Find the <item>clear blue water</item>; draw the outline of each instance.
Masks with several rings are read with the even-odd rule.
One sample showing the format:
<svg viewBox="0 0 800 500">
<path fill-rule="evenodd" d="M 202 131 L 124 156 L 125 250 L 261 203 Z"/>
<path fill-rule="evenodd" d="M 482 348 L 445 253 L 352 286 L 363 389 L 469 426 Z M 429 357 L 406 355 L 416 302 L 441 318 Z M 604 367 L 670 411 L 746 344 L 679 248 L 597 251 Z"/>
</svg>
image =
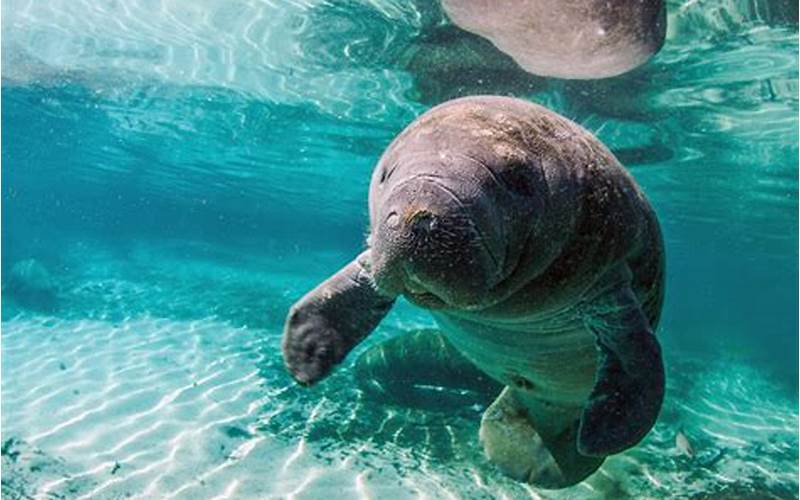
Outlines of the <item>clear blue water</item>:
<svg viewBox="0 0 800 500">
<path fill-rule="evenodd" d="M 791 2 L 730 0 L 670 1 L 668 43 L 649 65 L 611 80 L 571 82 L 529 76 L 484 41 L 453 28 L 432 3 L 389 0 L 239 0 L 227 2 L 7 0 L 2 3 L 2 488 L 8 497 L 105 498 L 427 497 L 548 498 L 797 498 L 798 481 L 798 218 L 798 9 Z M 295 386 L 283 369 L 279 345 L 286 309 L 303 293 L 355 256 L 364 245 L 368 175 L 385 146 L 412 119 L 443 99 L 479 93 L 516 95 L 545 105 L 588 127 L 619 156 L 651 199 L 664 229 L 668 257 L 667 300 L 660 332 L 669 374 L 667 399 L 659 422 L 642 445 L 612 458 L 588 482 L 560 492 L 537 491 L 502 477 L 483 457 L 477 437 L 482 401 L 456 408 L 392 406 L 363 397 L 346 366 L 311 391 Z M 345 365 L 374 343 L 433 323 L 426 314 L 403 302 Z M 682 428 L 697 454 L 692 460 L 674 446 Z"/>
</svg>

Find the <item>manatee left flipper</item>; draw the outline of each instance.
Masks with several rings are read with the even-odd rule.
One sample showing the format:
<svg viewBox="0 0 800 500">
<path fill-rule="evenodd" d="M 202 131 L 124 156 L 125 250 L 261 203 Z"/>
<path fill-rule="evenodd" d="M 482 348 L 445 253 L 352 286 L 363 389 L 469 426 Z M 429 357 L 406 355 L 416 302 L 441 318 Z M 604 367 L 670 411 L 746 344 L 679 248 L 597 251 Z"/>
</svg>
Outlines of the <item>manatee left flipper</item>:
<svg viewBox="0 0 800 500">
<path fill-rule="evenodd" d="M 594 386 L 581 415 L 578 436 L 578 449 L 581 454 L 589 456 L 604 456 L 620 452 L 637 444 L 650 430 L 658 417 L 664 395 L 665 376 L 660 346 L 643 311 L 637 298 L 631 288 L 631 271 L 625 264 L 615 271 L 614 279 L 606 281 L 607 286 L 592 298 L 586 309 L 585 323 L 596 336 L 600 358 Z"/>
<path fill-rule="evenodd" d="M 312 290 L 291 307 L 285 323 L 282 346 L 285 365 L 296 380 L 303 385 L 311 385 L 325 377 L 333 367 L 344 359 L 348 352 L 372 331 L 389 311 L 395 301 L 395 297 L 386 296 L 375 288 L 369 270 L 370 255 L 368 249 L 346 266 Z"/>
</svg>

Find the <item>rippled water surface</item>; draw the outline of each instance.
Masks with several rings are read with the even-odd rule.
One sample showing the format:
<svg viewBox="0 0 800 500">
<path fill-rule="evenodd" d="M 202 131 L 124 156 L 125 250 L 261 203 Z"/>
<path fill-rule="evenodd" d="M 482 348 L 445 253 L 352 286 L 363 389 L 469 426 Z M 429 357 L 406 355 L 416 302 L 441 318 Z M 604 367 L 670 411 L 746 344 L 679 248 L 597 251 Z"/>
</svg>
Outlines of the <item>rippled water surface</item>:
<svg viewBox="0 0 800 500">
<path fill-rule="evenodd" d="M 452 26 L 434 2 L 389 0 L 238 0 L 229 2 L 150 0 L 4 0 L 2 12 L 2 492 L 10 498 L 316 498 L 333 496 L 351 498 L 797 498 L 798 48 L 797 6 L 785 0 L 670 0 L 668 42 L 650 63 L 619 78 L 569 82 L 528 75 L 486 41 Z M 331 378 L 311 389 L 297 387 L 284 371 L 279 346 L 284 316 L 291 303 L 358 253 L 365 242 L 367 185 L 371 169 L 392 138 L 414 118 L 438 102 L 468 94 L 510 94 L 546 105 L 592 130 L 630 170 L 652 201 L 663 227 L 668 258 L 667 301 L 659 333 L 668 369 L 667 399 L 658 424 L 640 446 L 607 460 L 599 472 L 578 486 L 552 493 L 509 481 L 485 460 L 476 436 L 485 397 L 445 404 L 440 397 L 412 407 L 373 400 L 359 389 L 346 366 L 375 342 L 434 325 L 426 314 L 403 302 Z M 693 460 L 676 449 L 674 436 L 682 430 L 696 451 Z"/>
</svg>

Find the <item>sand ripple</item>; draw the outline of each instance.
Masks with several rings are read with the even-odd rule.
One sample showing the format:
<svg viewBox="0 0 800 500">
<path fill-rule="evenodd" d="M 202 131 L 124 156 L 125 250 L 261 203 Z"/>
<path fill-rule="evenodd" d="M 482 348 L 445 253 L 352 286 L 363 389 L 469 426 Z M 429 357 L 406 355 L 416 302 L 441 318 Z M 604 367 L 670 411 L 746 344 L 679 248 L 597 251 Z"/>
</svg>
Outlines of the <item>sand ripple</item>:
<svg viewBox="0 0 800 500">
<path fill-rule="evenodd" d="M 115 498 L 126 494 L 139 498 L 305 498 L 333 490 L 348 498 L 375 498 L 387 495 L 459 498 L 467 490 L 480 497 L 586 498 L 615 491 L 689 496 L 711 491 L 771 491 L 784 499 L 796 487 L 797 413 L 756 373 L 741 366 L 709 369 L 695 364 L 680 367 L 684 374 L 673 374 L 665 411 L 655 429 L 640 447 L 609 459 L 600 472 L 585 483 L 561 493 L 541 492 L 506 480 L 483 461 L 476 437 L 481 407 L 445 414 L 435 408 L 409 409 L 366 400 L 344 370 L 313 390 L 293 386 L 281 369 L 275 334 L 264 330 L 239 328 L 214 320 L 181 321 L 144 317 L 114 323 L 41 317 L 20 317 L 3 323 L 3 433 L 51 458 L 46 472 L 27 479 L 26 488 L 34 488 L 38 497 Z M 674 435 L 680 425 L 690 437 L 698 455 L 693 461 L 674 450 Z M 11 479 L 19 478 L 11 462 Z"/>
</svg>

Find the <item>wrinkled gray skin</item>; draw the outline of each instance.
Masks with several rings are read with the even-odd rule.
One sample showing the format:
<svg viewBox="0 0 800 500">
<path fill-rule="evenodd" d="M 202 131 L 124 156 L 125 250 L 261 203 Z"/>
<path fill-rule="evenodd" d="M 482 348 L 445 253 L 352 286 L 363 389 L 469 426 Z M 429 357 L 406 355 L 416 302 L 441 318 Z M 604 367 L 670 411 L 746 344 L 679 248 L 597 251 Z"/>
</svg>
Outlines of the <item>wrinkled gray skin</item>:
<svg viewBox="0 0 800 500">
<path fill-rule="evenodd" d="M 636 445 L 655 423 L 663 399 L 664 374 L 659 345 L 654 335 L 663 299 L 663 246 L 656 217 L 641 191 L 612 154 L 585 129 L 544 108 L 521 100 L 501 97 L 470 97 L 450 101 L 428 111 L 403 131 L 386 150 L 373 174 L 369 198 L 371 227 L 367 251 L 297 302 L 289 312 L 283 342 L 284 362 L 295 379 L 304 384 L 315 384 L 381 321 L 399 295 L 432 312 L 450 343 L 482 371 L 507 387 L 483 415 L 480 436 L 486 455 L 508 475 L 541 487 L 558 488 L 577 483 L 596 470 L 606 456 Z"/>
<path fill-rule="evenodd" d="M 666 31 L 666 5 L 661 0 L 442 0 L 442 8 L 457 26 L 488 39 L 499 49 L 509 55 L 525 70 L 536 75 L 575 79 L 589 79 L 611 77 L 628 71 L 644 63 L 662 47 Z"/>
</svg>

